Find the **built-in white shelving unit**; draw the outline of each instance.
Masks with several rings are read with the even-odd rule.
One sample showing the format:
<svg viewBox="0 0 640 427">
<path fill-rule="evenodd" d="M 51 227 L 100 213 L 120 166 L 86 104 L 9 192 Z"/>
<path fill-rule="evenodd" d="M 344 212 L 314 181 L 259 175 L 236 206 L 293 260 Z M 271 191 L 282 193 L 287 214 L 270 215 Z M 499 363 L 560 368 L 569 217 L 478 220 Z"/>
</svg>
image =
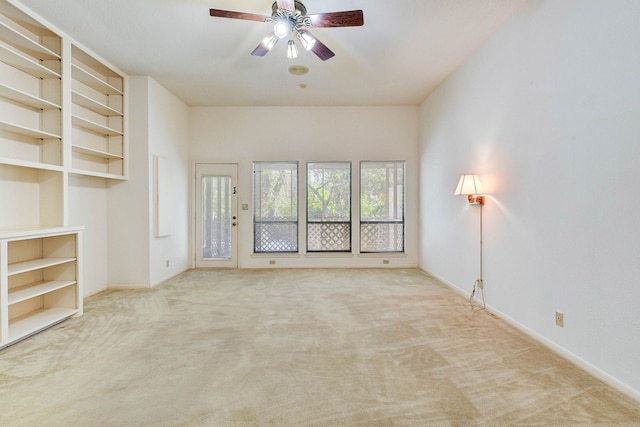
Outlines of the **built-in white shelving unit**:
<svg viewBox="0 0 640 427">
<path fill-rule="evenodd" d="M 61 76 L 62 64 L 62 38 L 30 18 L 22 14 L 3 1 L 0 10 L 0 108 L 3 112 L 0 118 L 0 158 L 16 159 L 34 164 L 62 166 L 63 151 L 62 138 L 62 114 L 61 109 L 62 89 Z"/>
<path fill-rule="evenodd" d="M 49 229 L 37 229 L 4 233 L 0 241 L 0 348 L 25 338 L 70 317 L 81 315 L 83 310 L 81 278 L 82 227 L 60 227 Z"/>
<path fill-rule="evenodd" d="M 128 178 L 128 150 L 126 136 L 125 103 L 126 76 L 35 16 L 16 0 L 0 0 L 0 193 L 2 197 L 0 208 L 0 349 L 60 321 L 82 313 L 82 268 L 81 227 L 68 227 L 70 174 L 120 180 Z"/>
<path fill-rule="evenodd" d="M 125 135 L 125 75 L 101 61 L 68 38 L 57 34 L 6 0 L 0 0 L 0 114 L 0 164 L 54 170 L 58 167 L 67 172 L 122 180 L 128 176 L 127 141 Z"/>
<path fill-rule="evenodd" d="M 27 226 L 37 227 L 65 225 L 64 198 L 64 157 L 62 95 L 62 61 L 63 41 L 61 37 L 4 0 L 0 0 L 0 112 L 0 189 L 4 197 L 0 212 L 0 229 L 10 229 Z"/>
<path fill-rule="evenodd" d="M 104 176 L 115 178 L 124 178 L 126 170 L 125 160 L 124 117 L 124 77 L 112 69 L 104 65 L 74 45 L 72 51 L 72 99 L 73 105 L 72 114 L 73 134 L 72 138 L 73 168 L 75 172 L 91 175 Z"/>
</svg>

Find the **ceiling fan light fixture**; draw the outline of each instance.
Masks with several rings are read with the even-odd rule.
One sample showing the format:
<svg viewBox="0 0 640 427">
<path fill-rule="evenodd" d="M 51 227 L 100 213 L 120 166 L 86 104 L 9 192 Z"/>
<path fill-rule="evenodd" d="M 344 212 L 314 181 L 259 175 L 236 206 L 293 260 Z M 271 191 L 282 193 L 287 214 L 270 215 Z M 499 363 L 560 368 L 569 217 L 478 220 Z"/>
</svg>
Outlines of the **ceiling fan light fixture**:
<svg viewBox="0 0 640 427">
<path fill-rule="evenodd" d="M 309 33 L 298 33 L 299 38 L 305 50 L 309 51 L 313 48 L 316 43 L 316 39 Z"/>
<path fill-rule="evenodd" d="M 290 31 L 290 27 L 289 23 L 282 20 L 278 20 L 274 25 L 274 33 L 277 37 L 281 39 L 289 35 Z"/>
<path fill-rule="evenodd" d="M 321 60 L 325 61 L 335 56 L 335 53 L 320 40 L 310 33 L 307 28 L 317 27 L 321 28 L 344 27 L 354 27 L 364 25 L 364 16 L 362 10 L 352 10 L 331 12 L 307 15 L 307 10 L 301 0 L 273 0 L 271 16 L 217 9 L 209 9 L 209 15 L 213 17 L 238 19 L 268 23 L 272 28 L 272 34 L 268 36 L 251 52 L 252 56 L 265 56 L 275 45 L 279 39 L 295 40 L 288 44 L 288 56 L 291 58 L 296 56 L 298 49 L 295 45 L 296 38 L 301 42 L 304 49 L 313 53 Z"/>
<path fill-rule="evenodd" d="M 269 35 L 263 39 L 262 43 L 265 48 L 270 51 L 277 42 L 279 39 L 273 34 Z"/>
<path fill-rule="evenodd" d="M 298 57 L 298 50 L 297 48 L 294 40 L 290 40 L 288 41 L 287 52 L 287 56 L 289 59 L 293 59 Z"/>
</svg>

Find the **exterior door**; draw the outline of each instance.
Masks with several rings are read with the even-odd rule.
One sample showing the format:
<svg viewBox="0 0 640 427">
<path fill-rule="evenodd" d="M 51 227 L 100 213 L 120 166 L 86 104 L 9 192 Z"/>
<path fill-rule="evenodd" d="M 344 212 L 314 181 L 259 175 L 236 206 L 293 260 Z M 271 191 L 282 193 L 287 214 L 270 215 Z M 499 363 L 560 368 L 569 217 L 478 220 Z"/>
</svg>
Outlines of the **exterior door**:
<svg viewBox="0 0 640 427">
<path fill-rule="evenodd" d="M 196 202 L 195 247 L 195 266 L 199 268 L 214 267 L 237 268 L 237 164 L 221 164 L 199 163 L 195 168 Z"/>
</svg>

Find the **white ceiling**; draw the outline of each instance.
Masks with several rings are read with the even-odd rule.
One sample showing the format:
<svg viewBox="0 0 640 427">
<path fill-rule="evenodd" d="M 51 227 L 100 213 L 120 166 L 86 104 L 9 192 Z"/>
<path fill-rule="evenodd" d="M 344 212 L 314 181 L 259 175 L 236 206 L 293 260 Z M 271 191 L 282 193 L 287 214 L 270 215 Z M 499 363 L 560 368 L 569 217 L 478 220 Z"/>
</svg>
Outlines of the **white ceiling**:
<svg viewBox="0 0 640 427">
<path fill-rule="evenodd" d="M 81 43 L 130 75 L 149 75 L 190 105 L 253 106 L 270 105 L 417 105 L 500 26 L 521 8 L 527 0 L 303 0 L 309 13 L 363 9 L 365 23 L 363 27 L 311 29 L 312 33 L 337 54 L 324 63 L 311 52 L 302 51 L 296 60 L 286 59 L 286 43 L 280 42 L 264 57 L 254 57 L 249 54 L 272 28 L 266 23 L 209 17 L 209 8 L 213 8 L 271 15 L 271 0 L 18 0 Z M 311 70 L 306 76 L 293 76 L 286 69 L 293 64 L 307 65 Z"/>
</svg>

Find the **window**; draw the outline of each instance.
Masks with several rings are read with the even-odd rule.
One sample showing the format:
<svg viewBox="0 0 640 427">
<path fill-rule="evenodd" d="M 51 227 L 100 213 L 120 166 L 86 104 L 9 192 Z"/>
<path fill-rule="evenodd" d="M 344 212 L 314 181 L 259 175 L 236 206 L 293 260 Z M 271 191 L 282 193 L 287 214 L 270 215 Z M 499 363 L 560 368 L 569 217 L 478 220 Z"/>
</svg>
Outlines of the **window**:
<svg viewBox="0 0 640 427">
<path fill-rule="evenodd" d="M 351 162 L 315 162 L 307 164 L 307 252 L 351 252 Z"/>
<path fill-rule="evenodd" d="M 361 162 L 360 193 L 360 252 L 404 252 L 404 183 L 405 163 L 401 161 L 390 161 L 388 162 Z"/>
<path fill-rule="evenodd" d="M 298 162 L 255 162 L 253 171 L 254 177 L 254 253 L 266 252 L 270 253 L 277 252 L 298 252 Z"/>
<path fill-rule="evenodd" d="M 232 238 L 231 234 L 232 212 L 230 201 L 231 201 L 231 176 L 202 176 L 202 195 L 203 199 L 202 203 L 203 213 L 202 217 L 203 237 L 203 246 L 202 259 L 208 260 L 215 259 L 231 259 L 231 246 Z"/>
</svg>

